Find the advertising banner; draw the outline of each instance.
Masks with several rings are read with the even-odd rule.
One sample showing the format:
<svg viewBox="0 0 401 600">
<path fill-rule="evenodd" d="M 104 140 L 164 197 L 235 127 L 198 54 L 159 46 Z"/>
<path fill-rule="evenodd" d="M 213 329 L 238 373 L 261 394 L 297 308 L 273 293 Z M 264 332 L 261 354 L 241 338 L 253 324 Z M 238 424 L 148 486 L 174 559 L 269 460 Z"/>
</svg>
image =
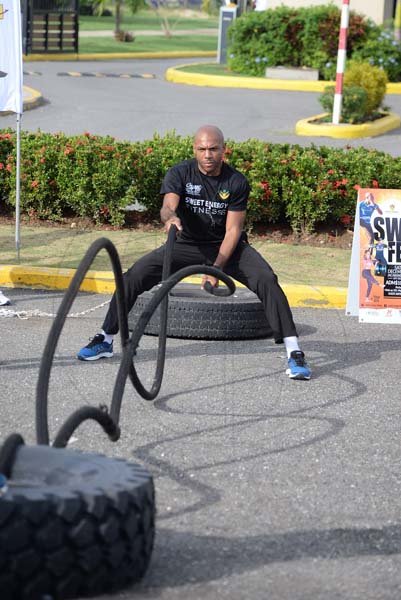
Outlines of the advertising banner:
<svg viewBox="0 0 401 600">
<path fill-rule="evenodd" d="M 358 193 L 349 285 L 348 314 L 356 314 L 352 309 L 352 304 L 358 303 L 358 313 L 360 322 L 388 323 L 401 323 L 401 190 L 380 189 L 376 188 L 358 189 Z"/>
<path fill-rule="evenodd" d="M 20 0 L 0 0 L 0 111 L 9 111 L 22 114 L 23 108 L 23 94 L 22 87 L 23 77 L 22 54 L 22 43 L 21 20 Z"/>
</svg>

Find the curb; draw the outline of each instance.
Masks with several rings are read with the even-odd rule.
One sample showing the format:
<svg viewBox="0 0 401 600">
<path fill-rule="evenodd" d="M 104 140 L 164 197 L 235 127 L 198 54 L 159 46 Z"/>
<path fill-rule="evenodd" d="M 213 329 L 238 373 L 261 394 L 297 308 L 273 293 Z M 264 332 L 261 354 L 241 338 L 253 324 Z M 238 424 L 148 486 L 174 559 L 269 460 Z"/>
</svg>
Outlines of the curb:
<svg viewBox="0 0 401 600">
<path fill-rule="evenodd" d="M 24 55 L 23 62 L 42 62 L 51 61 L 55 62 L 99 60 L 133 59 L 137 58 L 142 59 L 179 58 L 214 57 L 216 57 L 216 51 L 173 51 L 169 52 L 146 52 L 108 53 L 82 53 L 60 54 L 34 54 Z"/>
<path fill-rule="evenodd" d="M 40 289 L 66 289 L 75 273 L 75 269 L 63 269 L 32 267 L 3 266 L 0 269 L 0 285 L 5 287 L 14 288 L 26 287 Z M 342 309 L 346 307 L 347 289 L 328 286 L 309 286 L 290 284 L 283 284 L 282 286 L 290 304 L 293 307 Z M 82 291 L 101 294 L 112 294 L 115 289 L 114 275 L 112 271 L 88 271 L 80 289 Z M 201 276 L 194 276 L 186 279 L 186 282 L 201 284 Z M 236 282 L 239 288 L 244 286 Z"/>
<path fill-rule="evenodd" d="M 46 102 L 40 92 L 32 88 L 27 86 L 23 86 L 24 99 L 23 100 L 23 107 L 24 111 L 33 109 L 44 104 Z"/>
<path fill-rule="evenodd" d="M 214 75 L 209 75 L 189 72 L 180 70 L 185 67 L 196 67 L 198 63 L 179 65 L 167 69 L 165 76 L 167 80 L 176 83 L 180 83 L 192 85 L 218 87 L 241 88 L 269 90 L 317 92 L 323 92 L 326 87 L 335 85 L 335 81 L 315 81 L 275 79 L 248 77 L 241 77 Z M 401 94 L 401 83 L 388 83 L 386 89 L 386 94 Z"/>
<path fill-rule="evenodd" d="M 401 123 L 401 118 L 394 113 L 388 112 L 384 117 L 373 122 L 353 125 L 351 124 L 342 124 L 336 125 L 329 123 L 319 124 L 312 122 L 318 119 L 328 115 L 324 113 L 300 120 L 296 124 L 295 129 L 296 135 L 307 136 L 321 136 L 335 138 L 353 138 L 374 137 L 400 127 Z"/>
<path fill-rule="evenodd" d="M 39 107 L 45 103 L 44 99 L 40 92 L 30 87 L 23 85 L 23 112 Z M 4 111 L 0 113 L 0 117 L 15 114 L 11 111 Z"/>
<path fill-rule="evenodd" d="M 195 73 L 179 70 L 185 67 L 196 67 L 198 63 L 193 64 L 179 65 L 167 69 L 165 75 L 166 80 L 175 83 L 180 83 L 190 85 L 231 88 L 243 88 L 250 89 L 296 91 L 317 92 L 323 92 L 325 87 L 335 82 L 319 81 L 287 80 L 257 78 L 251 77 L 211 75 Z"/>
</svg>

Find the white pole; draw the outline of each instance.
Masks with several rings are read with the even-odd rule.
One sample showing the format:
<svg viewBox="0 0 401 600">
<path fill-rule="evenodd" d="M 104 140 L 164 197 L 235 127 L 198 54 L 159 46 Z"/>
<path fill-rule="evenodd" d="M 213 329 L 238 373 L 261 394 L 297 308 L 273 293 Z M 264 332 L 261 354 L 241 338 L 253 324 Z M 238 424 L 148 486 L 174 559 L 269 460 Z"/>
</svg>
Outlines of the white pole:
<svg viewBox="0 0 401 600">
<path fill-rule="evenodd" d="M 397 0 L 396 3 L 396 7 L 394 23 L 394 39 L 399 42 L 401 41 L 401 0 Z"/>
<path fill-rule="evenodd" d="M 15 242 L 17 254 L 17 259 L 19 263 L 20 259 L 20 249 L 21 245 L 20 240 L 20 173 L 21 135 L 21 124 L 22 114 L 17 113 L 17 121 L 16 138 L 17 142 L 16 147 L 16 202 L 15 217 L 16 221 L 15 226 Z"/>
<path fill-rule="evenodd" d="M 346 57 L 347 37 L 349 21 L 349 6 L 350 0 L 343 0 L 341 14 L 341 20 L 337 59 L 336 80 L 333 108 L 332 123 L 335 124 L 339 124 L 341 114 L 343 90 L 343 79 L 345 68 Z"/>
</svg>

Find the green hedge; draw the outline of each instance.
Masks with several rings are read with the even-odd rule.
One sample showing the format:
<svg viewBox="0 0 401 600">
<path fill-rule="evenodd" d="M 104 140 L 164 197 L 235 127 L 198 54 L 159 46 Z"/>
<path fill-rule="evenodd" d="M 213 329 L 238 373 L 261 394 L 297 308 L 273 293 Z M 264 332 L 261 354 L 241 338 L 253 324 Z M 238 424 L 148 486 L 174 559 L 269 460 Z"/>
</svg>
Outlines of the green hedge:
<svg viewBox="0 0 401 600">
<path fill-rule="evenodd" d="M 283 6 L 258 12 L 245 13 L 235 20 L 229 29 L 228 65 L 233 71 L 247 75 L 264 76 L 266 67 L 272 67 L 280 65 L 296 67 L 306 67 L 318 69 L 321 80 L 329 80 L 335 77 L 341 14 L 340 9 L 333 5 L 327 4 L 296 9 Z M 347 39 L 347 58 L 357 55 L 362 59 L 385 68 L 389 64 L 392 68 L 389 77 L 392 81 L 401 76 L 401 62 L 396 63 L 401 51 L 401 45 L 390 41 L 382 29 L 364 16 L 351 11 Z M 369 46 L 365 51 L 361 51 L 369 41 Z"/>
<path fill-rule="evenodd" d="M 21 146 L 21 212 L 37 218 L 59 220 L 67 216 L 87 217 L 96 223 L 109 223 L 116 226 L 124 225 L 125 214 L 124 207 L 136 201 L 144 205 L 150 218 L 158 219 L 161 200 L 159 194 L 162 178 L 168 168 L 179 161 L 192 156 L 192 138 L 178 136 L 174 132 L 141 142 L 120 142 L 108 137 L 102 137 L 86 134 L 79 136 L 38 133 L 22 133 Z M 247 224 L 250 229 L 253 225 L 288 224 L 296 231 L 311 231 L 320 224 L 347 223 L 354 218 L 357 187 L 401 188 L 401 159 L 382 152 L 360 148 L 335 148 L 268 143 L 254 139 L 242 142 L 227 141 L 227 161 L 248 177 L 251 187 Z M 12 215 L 15 204 L 15 133 L 4 130 L 0 135 L 0 191 L 1 213 Z"/>
</svg>

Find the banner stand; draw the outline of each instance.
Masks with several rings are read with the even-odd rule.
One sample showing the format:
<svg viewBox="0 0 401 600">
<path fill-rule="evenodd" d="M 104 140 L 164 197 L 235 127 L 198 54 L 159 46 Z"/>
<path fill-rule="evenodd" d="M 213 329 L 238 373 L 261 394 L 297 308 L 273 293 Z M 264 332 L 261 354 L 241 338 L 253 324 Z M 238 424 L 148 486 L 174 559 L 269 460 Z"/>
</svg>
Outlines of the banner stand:
<svg viewBox="0 0 401 600">
<path fill-rule="evenodd" d="M 15 217 L 16 221 L 15 226 L 15 243 L 17 254 L 17 259 L 20 263 L 20 249 L 21 245 L 20 240 L 20 174 L 21 140 L 21 126 L 22 114 L 17 112 L 16 142 L 17 140 L 16 151 L 16 196 Z"/>
<path fill-rule="evenodd" d="M 401 189 L 376 188 L 359 188 L 355 218 L 354 236 L 351 257 L 346 315 L 358 316 L 360 323 L 401 324 Z"/>
</svg>

